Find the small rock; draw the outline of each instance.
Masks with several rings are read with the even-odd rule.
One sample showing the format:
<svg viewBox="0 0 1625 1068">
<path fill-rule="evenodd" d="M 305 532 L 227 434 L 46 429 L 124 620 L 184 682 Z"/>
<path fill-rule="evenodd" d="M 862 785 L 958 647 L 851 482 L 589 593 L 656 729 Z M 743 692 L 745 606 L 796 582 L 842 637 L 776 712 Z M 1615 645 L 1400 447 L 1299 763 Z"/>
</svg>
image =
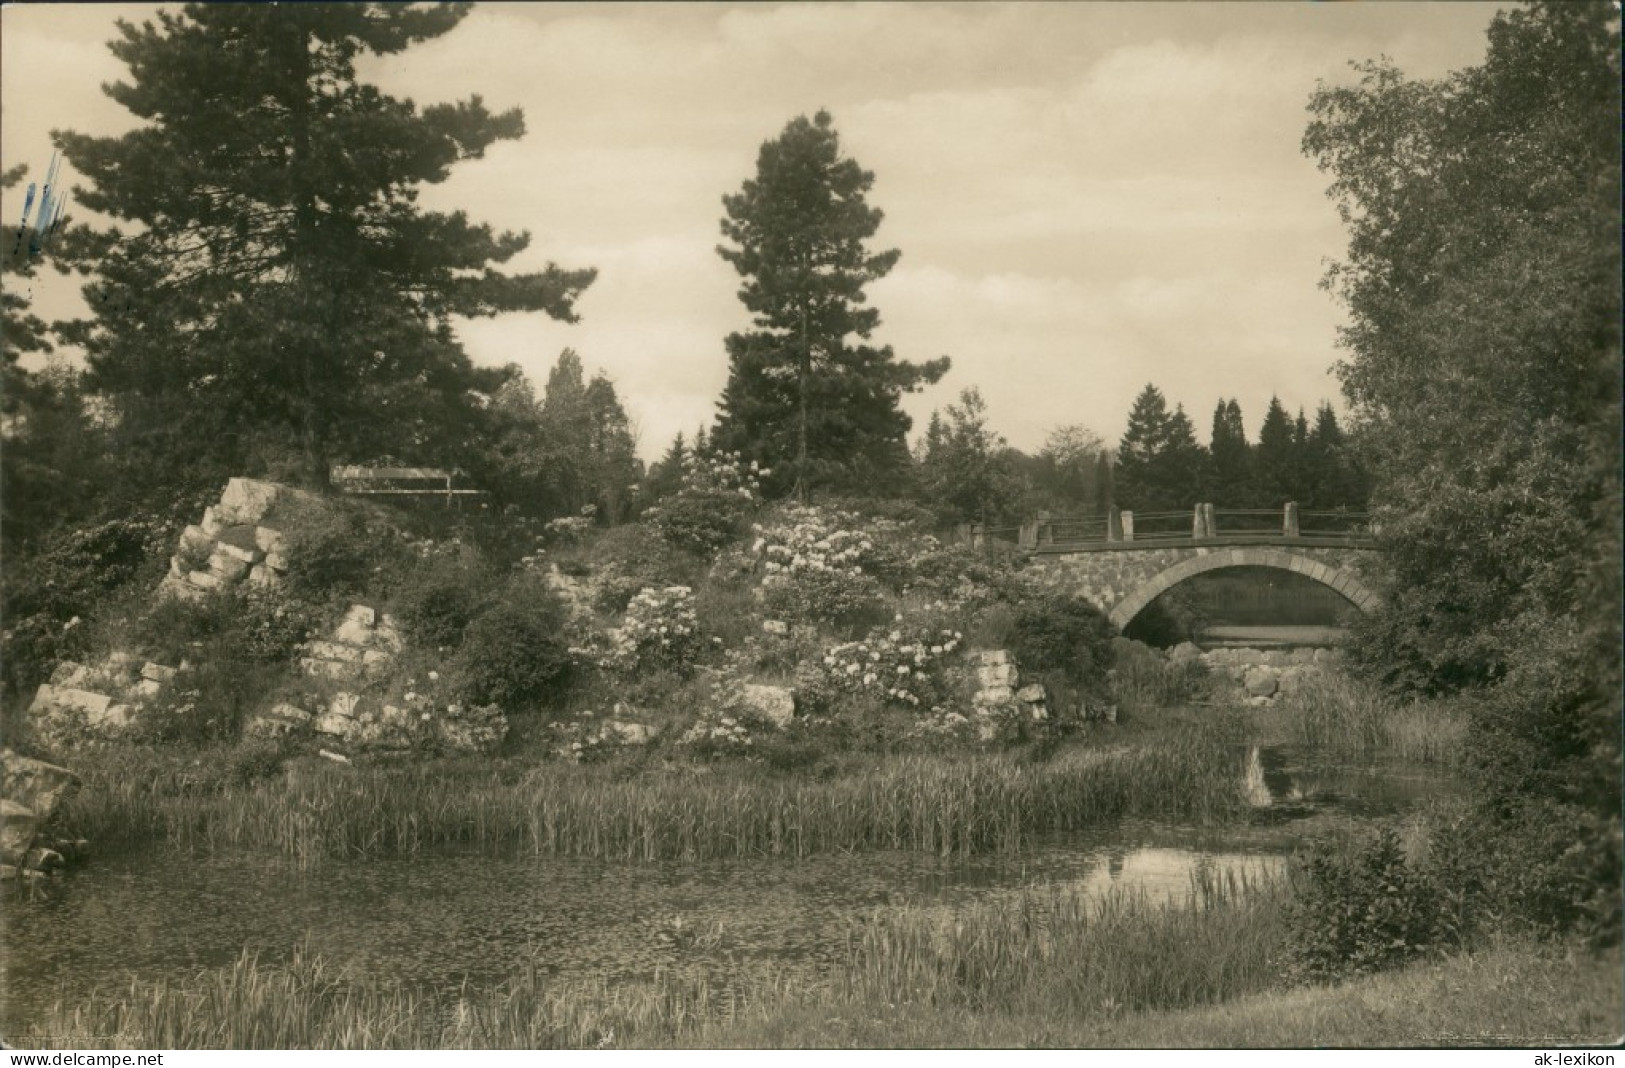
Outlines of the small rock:
<svg viewBox="0 0 1625 1068">
<path fill-rule="evenodd" d="M 28 870 L 46 872 L 54 871 L 64 866 L 65 861 L 62 855 L 53 849 L 41 846 L 36 846 L 28 850 L 22 866 Z"/>
<path fill-rule="evenodd" d="M 353 663 L 361 660 L 362 651 L 353 645 L 330 641 L 312 641 L 305 646 L 311 656 L 323 660 Z"/>
<path fill-rule="evenodd" d="M 281 550 L 284 539 L 281 532 L 271 528 L 260 526 L 256 526 L 254 530 L 254 544 L 262 553 L 270 553 Z"/>
<path fill-rule="evenodd" d="M 247 576 L 247 582 L 252 586 L 264 588 L 274 586 L 281 582 L 281 577 L 266 564 L 262 563 L 251 567 Z"/>
<path fill-rule="evenodd" d="M 53 671 L 49 679 L 49 684 L 58 687 L 73 688 L 80 687 L 89 674 L 89 670 L 84 665 L 71 661 L 61 661 Z"/>
<path fill-rule="evenodd" d="M 1173 662 L 1183 662 L 1198 659 L 1202 656 L 1201 650 L 1194 644 L 1187 641 L 1174 646 L 1168 653 L 1169 660 Z"/>
<path fill-rule="evenodd" d="M 210 572 L 218 577 L 224 582 L 234 582 L 245 576 L 249 569 L 250 564 L 222 550 L 217 550 L 209 559 Z"/>
<path fill-rule="evenodd" d="M 334 762 L 350 766 L 351 762 L 347 756 L 325 749 L 318 749 L 318 755 Z"/>
<path fill-rule="evenodd" d="M 33 841 L 41 821 L 31 809 L 9 799 L 0 799 L 0 861 L 20 867 Z"/>
<path fill-rule="evenodd" d="M 765 620 L 762 625 L 763 632 L 777 636 L 787 636 L 789 633 L 789 627 L 787 623 L 779 620 Z"/>
<path fill-rule="evenodd" d="M 233 558 L 246 565 L 258 562 L 264 556 L 257 547 L 251 548 L 240 546 L 222 538 L 217 542 L 216 554 L 227 556 Z M 252 539 L 252 533 L 247 536 Z"/>
<path fill-rule="evenodd" d="M 188 573 L 187 580 L 190 584 L 202 590 L 214 590 L 221 587 L 222 581 L 219 576 L 211 572 L 194 570 Z M 211 556 L 211 565 L 214 558 Z"/>
<path fill-rule="evenodd" d="M 149 661 L 144 664 L 140 670 L 141 678 L 162 683 L 171 681 L 177 673 L 177 669 Z"/>
<path fill-rule="evenodd" d="M 648 743 L 652 737 L 650 729 L 646 724 L 610 720 L 605 723 L 606 729 L 615 733 L 622 744 L 629 745 L 643 745 Z"/>
<path fill-rule="evenodd" d="M 1033 683 L 1024 686 L 1015 692 L 1016 699 L 1027 704 L 1043 703 L 1046 699 L 1046 690 L 1044 685 L 1040 683 Z"/>
<path fill-rule="evenodd" d="M 374 627 L 377 622 L 377 616 L 375 610 L 368 606 L 360 604 L 353 604 L 345 611 L 344 622 L 356 621 L 369 628 Z"/>
</svg>

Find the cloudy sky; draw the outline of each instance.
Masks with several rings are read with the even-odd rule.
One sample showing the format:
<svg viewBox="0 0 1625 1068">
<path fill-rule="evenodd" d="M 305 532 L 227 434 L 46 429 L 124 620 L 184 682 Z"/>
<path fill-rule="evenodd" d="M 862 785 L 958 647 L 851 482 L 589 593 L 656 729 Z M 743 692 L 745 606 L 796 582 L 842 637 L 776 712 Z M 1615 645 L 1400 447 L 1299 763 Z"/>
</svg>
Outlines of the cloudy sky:
<svg viewBox="0 0 1625 1068">
<path fill-rule="evenodd" d="M 870 201 L 887 216 L 874 244 L 903 251 L 899 267 L 869 291 L 884 320 L 877 337 L 906 359 L 953 358 L 947 379 L 906 403 L 918 421 L 970 385 L 981 388 L 996 427 L 1016 446 L 1035 450 L 1055 425 L 1080 422 L 1115 442 L 1133 397 L 1148 380 L 1190 411 L 1204 439 L 1217 398 L 1237 396 L 1254 435 L 1272 393 L 1292 408 L 1335 398 L 1337 305 L 1318 286 L 1325 260 L 1340 255 L 1345 239 L 1322 176 L 1298 148 L 1315 83 L 1351 81 L 1348 61 L 1388 54 L 1411 75 L 1434 76 L 1481 61 L 1494 3 L 1283 3 L 484 4 L 449 35 L 365 68 L 387 91 L 425 104 L 480 93 L 492 107 L 522 107 L 529 133 L 462 167 L 423 202 L 534 235 L 520 266 L 596 266 L 601 275 L 579 304 L 582 322 L 562 325 L 535 313 L 467 323 L 461 334 L 478 363 L 519 362 L 538 383 L 565 346 L 612 377 L 641 431 L 641 452 L 656 457 L 675 433 L 709 421 L 727 372 L 722 337 L 747 324 L 734 272 L 716 255 L 722 198 L 753 174 L 757 150 L 795 116 L 829 108 L 847 153 L 877 175 Z M 118 17 L 141 19 L 150 6 L 28 4 L 0 12 L 0 161 L 44 175 L 53 128 L 116 134 L 133 121 L 98 88 L 126 73 L 105 49 Z M 49 316 L 72 310 L 76 283 L 49 274 L 35 283 L 34 299 Z"/>
</svg>

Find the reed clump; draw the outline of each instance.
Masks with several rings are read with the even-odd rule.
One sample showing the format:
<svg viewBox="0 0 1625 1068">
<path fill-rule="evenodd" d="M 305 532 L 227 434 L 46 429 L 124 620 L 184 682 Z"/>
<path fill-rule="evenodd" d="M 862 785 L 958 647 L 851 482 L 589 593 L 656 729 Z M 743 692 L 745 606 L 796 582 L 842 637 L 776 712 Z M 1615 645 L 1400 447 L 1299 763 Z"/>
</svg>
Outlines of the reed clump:
<svg viewBox="0 0 1625 1068">
<path fill-rule="evenodd" d="M 1042 763 L 1005 752 L 966 756 L 902 755 L 865 759 L 828 780 L 772 773 L 759 765 L 740 762 L 653 770 L 627 778 L 602 767 L 433 761 L 400 766 L 339 767 L 302 759 L 271 778 L 207 778 L 161 754 L 153 754 L 155 773 L 147 774 L 140 757 L 123 753 L 89 761 L 83 787 L 64 818 L 101 843 L 160 839 L 185 850 L 252 848 L 315 864 L 319 859 L 400 856 L 443 845 L 471 846 L 494 854 L 558 855 L 628 861 L 800 856 L 829 852 L 894 849 L 953 855 L 1021 852 L 1042 837 L 1131 815 L 1212 823 L 1234 818 L 1244 809 L 1228 730 L 1218 725 L 1111 749 L 1067 748 Z"/>
<path fill-rule="evenodd" d="M 1468 716 L 1458 704 L 1439 700 L 1395 701 L 1370 685 L 1339 673 L 1305 676 L 1294 691 L 1279 698 L 1269 709 L 1255 712 L 1255 723 L 1291 743 L 1347 751 L 1383 750 L 1409 761 L 1444 764 L 1456 763 L 1466 735 Z"/>
</svg>

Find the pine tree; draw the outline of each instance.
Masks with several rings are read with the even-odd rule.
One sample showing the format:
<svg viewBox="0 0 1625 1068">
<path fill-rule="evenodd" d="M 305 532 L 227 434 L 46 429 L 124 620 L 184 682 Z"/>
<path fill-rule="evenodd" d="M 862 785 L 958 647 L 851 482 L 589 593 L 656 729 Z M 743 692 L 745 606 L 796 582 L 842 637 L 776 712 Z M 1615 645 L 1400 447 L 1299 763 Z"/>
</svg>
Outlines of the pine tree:
<svg viewBox="0 0 1625 1068">
<path fill-rule="evenodd" d="M 1251 464 L 1252 458 L 1238 401 L 1232 398 L 1218 402 L 1214 413 L 1210 445 L 1212 478 L 1207 497 L 1220 508 L 1242 509 L 1251 507 L 1253 494 Z"/>
<path fill-rule="evenodd" d="M 689 455 L 682 432 L 678 432 L 665 454 L 651 468 L 643 488 L 642 499 L 651 504 L 676 492 L 681 488 L 684 471 Z"/>
<path fill-rule="evenodd" d="M 1119 450 L 1115 476 L 1118 507 L 1143 512 L 1189 510 L 1203 494 L 1208 455 L 1196 441 L 1193 424 L 1180 405 L 1171 414 L 1160 391 L 1149 383 L 1136 399 Z"/>
<path fill-rule="evenodd" d="M 1162 501 L 1155 507 L 1181 511 L 1190 509 L 1202 498 L 1207 486 L 1208 454 L 1197 441 L 1193 424 L 1181 405 L 1177 405 L 1167 424 L 1166 441 L 1162 452 L 1153 462 L 1154 480 Z"/>
<path fill-rule="evenodd" d="M 58 132 L 56 144 L 92 187 L 76 192 L 83 207 L 134 225 L 131 232 L 76 230 L 70 243 L 99 276 L 85 291 L 95 316 L 71 337 L 86 346 L 94 386 L 110 395 L 132 444 L 149 435 L 169 449 L 231 453 L 241 462 L 272 449 L 296 449 L 309 482 L 325 483 L 329 459 L 383 452 L 445 463 L 456 458 L 478 420 L 472 396 L 497 388 L 499 376 L 475 370 L 451 331 L 454 318 L 535 309 L 565 321 L 594 272 L 557 269 L 507 276 L 494 269 L 526 248 L 527 235 L 495 232 L 456 213 L 427 213 L 415 203 L 421 187 L 445 181 L 452 165 L 524 132 L 520 112 L 490 113 L 479 99 L 419 109 L 358 79 L 357 58 L 393 54 L 454 29 L 469 5 L 315 4 L 195 4 L 138 26 L 122 22 L 112 49 L 133 75 L 105 90 L 144 124 L 117 138 Z"/>
<path fill-rule="evenodd" d="M 1260 433 L 1254 464 L 1255 480 L 1255 500 L 1259 507 L 1278 508 L 1295 499 L 1298 465 L 1294 423 L 1277 397 L 1272 396 Z"/>
<path fill-rule="evenodd" d="M 864 344 L 879 323 L 879 311 L 866 306 L 865 286 L 887 275 L 899 257 L 897 250 L 870 252 L 865 245 L 878 229 L 883 214 L 865 202 L 875 176 L 842 154 L 830 115 L 820 110 L 812 119 L 797 118 L 759 152 L 756 177 L 724 200 L 723 234 L 732 244 L 717 251 L 745 279 L 739 297 L 753 314 L 753 330 L 726 338 L 731 371 L 722 397 L 716 436 L 720 447 L 760 460 L 787 479 L 803 499 L 816 486 L 868 485 L 907 464 L 906 435 L 911 422 L 899 407 L 900 395 L 940 379 L 949 366 L 946 358 L 918 365 L 896 360 L 890 348 Z"/>
<path fill-rule="evenodd" d="M 1152 510 L 1160 499 L 1156 491 L 1153 462 L 1167 445 L 1169 414 L 1164 396 L 1154 385 L 1148 383 L 1137 397 L 1130 412 L 1127 428 L 1118 448 L 1115 474 L 1115 489 L 1118 506 L 1128 510 Z"/>
<path fill-rule="evenodd" d="M 587 436 L 585 445 L 589 468 L 589 491 L 601 519 L 613 526 L 629 517 L 632 494 L 643 473 L 636 455 L 636 440 L 628 417 L 610 380 L 600 373 L 594 376 L 584 393 L 584 404 L 587 414 Z"/>
</svg>

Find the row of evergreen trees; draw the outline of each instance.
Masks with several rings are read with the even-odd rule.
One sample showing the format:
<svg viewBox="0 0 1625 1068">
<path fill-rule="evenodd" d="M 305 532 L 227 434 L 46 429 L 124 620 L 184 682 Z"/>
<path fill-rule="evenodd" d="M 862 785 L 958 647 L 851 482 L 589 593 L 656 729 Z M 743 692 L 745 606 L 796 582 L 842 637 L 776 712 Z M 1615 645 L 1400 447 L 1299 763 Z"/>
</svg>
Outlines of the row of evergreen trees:
<svg viewBox="0 0 1625 1068">
<path fill-rule="evenodd" d="M 1302 409 L 1293 420 L 1276 397 L 1272 397 L 1256 444 L 1248 443 L 1240 407 L 1236 399 L 1220 399 L 1214 411 L 1209 446 L 1198 444 L 1194 427 L 1181 405 L 1170 411 L 1163 393 L 1149 383 L 1135 400 L 1118 452 L 1110 492 L 1117 507 L 1146 512 L 1187 509 L 1200 500 L 1210 502 L 1222 509 L 1277 508 L 1290 501 L 1314 510 L 1364 509 L 1367 495 L 1367 480 L 1345 439 L 1329 401 L 1321 403 L 1312 426 Z"/>
</svg>

